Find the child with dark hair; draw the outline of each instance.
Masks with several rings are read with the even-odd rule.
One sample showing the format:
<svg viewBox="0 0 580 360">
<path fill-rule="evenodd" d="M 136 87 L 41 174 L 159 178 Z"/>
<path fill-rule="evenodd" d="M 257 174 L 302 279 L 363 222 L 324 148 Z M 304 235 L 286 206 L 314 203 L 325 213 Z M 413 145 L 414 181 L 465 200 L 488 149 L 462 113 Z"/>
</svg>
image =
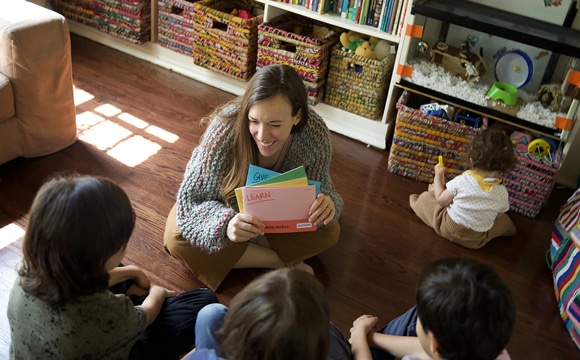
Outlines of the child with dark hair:
<svg viewBox="0 0 580 360">
<path fill-rule="evenodd" d="M 416 299 L 416 306 L 400 317 L 392 321 L 378 333 L 374 331 L 379 318 L 368 315 L 363 315 L 355 320 L 351 329 L 350 341 L 354 360 L 368 359 L 381 360 L 400 358 L 411 360 L 417 359 L 478 360 L 510 359 L 505 349 L 510 338 L 515 320 L 515 307 L 511 292 L 493 268 L 472 259 L 448 258 L 438 260 L 426 266 L 419 278 Z"/>
<path fill-rule="evenodd" d="M 410 207 L 423 222 L 434 229 L 437 234 L 453 242 L 466 247 L 475 249 L 480 248 L 494 238 L 502 236 L 511 236 L 516 234 L 516 227 L 506 213 L 510 207 L 507 189 L 501 183 L 500 175 L 514 167 L 516 162 L 512 143 L 504 130 L 496 127 L 489 127 L 482 130 L 474 136 L 467 151 L 473 168 L 445 183 L 444 177 L 447 169 L 436 163 L 435 169 L 434 183 L 430 184 L 428 190 L 419 195 L 413 193 L 410 197 Z"/>
<path fill-rule="evenodd" d="M 23 259 L 8 303 L 8 316 L 11 332 L 10 359 L 175 359 L 192 348 L 195 340 L 194 329 L 197 312 L 205 305 L 217 301 L 215 294 L 207 289 L 194 290 L 175 297 L 173 291 L 151 284 L 144 272 L 134 265 L 118 267 L 125 254 L 135 223 L 136 217 L 127 194 L 109 179 L 87 176 L 56 177 L 44 183 L 33 201 L 23 243 Z M 147 295 L 133 297 L 139 305 L 135 305 L 126 294 L 115 294 L 107 289 L 115 284 L 135 295 Z"/>
<path fill-rule="evenodd" d="M 329 350 L 342 355 L 334 355 L 328 358 L 345 360 L 351 355 L 343 349 L 330 349 L 331 338 L 337 335 L 344 339 L 336 327 L 330 323 L 329 309 L 322 285 L 315 277 L 299 269 L 284 268 L 266 273 L 253 281 L 233 298 L 229 309 L 222 304 L 210 304 L 200 311 L 196 326 L 196 350 L 183 360 L 214 360 L 218 359 L 239 360 L 267 360 L 271 359 L 284 360 L 326 360 Z"/>
</svg>

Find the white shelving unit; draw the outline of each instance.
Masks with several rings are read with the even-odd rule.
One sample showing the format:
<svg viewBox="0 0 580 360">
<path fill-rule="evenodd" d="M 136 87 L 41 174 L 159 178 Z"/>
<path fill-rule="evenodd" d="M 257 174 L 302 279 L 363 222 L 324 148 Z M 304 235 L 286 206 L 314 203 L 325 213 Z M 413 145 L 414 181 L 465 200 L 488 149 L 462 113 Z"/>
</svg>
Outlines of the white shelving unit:
<svg viewBox="0 0 580 360">
<path fill-rule="evenodd" d="M 192 58 L 163 47 L 155 42 L 157 31 L 157 24 L 155 20 L 152 23 L 152 41 L 139 45 L 117 38 L 85 25 L 69 21 L 69 25 L 71 32 L 152 63 L 233 94 L 239 95 L 243 93 L 246 83 L 195 65 Z M 386 149 L 386 139 L 389 134 L 394 123 L 394 118 L 387 113 L 393 102 L 392 96 L 395 70 L 390 81 L 385 109 L 381 120 L 373 120 L 321 103 L 314 107 L 315 111 L 322 116 L 331 131 L 344 135 L 380 149 Z M 350 30 L 389 41 L 398 47 L 401 37 L 382 32 L 371 26 L 359 25 L 349 20 L 343 19 L 337 14 L 322 14 L 306 9 L 302 6 L 267 0 L 255 0 L 264 5 L 264 22 L 284 13 L 289 12 L 334 26 L 340 27 L 346 31 Z M 157 0 L 152 0 L 152 18 L 156 19 L 157 9 Z M 399 63 L 400 50 L 396 52 L 395 64 Z M 411 5 L 407 6 L 407 13 Z"/>
</svg>

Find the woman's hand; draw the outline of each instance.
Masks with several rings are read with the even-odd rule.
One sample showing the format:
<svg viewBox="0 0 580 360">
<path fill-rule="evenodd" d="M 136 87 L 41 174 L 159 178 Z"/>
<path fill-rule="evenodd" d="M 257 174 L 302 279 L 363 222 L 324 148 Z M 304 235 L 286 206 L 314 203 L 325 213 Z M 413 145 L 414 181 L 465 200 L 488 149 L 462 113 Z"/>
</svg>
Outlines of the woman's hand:
<svg viewBox="0 0 580 360">
<path fill-rule="evenodd" d="M 322 223 L 325 225 L 327 225 L 333 220 L 336 213 L 334 203 L 331 197 L 327 195 L 323 194 L 319 194 L 317 198 L 313 203 L 309 211 L 309 222 L 313 223 L 315 227 Z"/>
<path fill-rule="evenodd" d="M 248 214 L 244 214 L 238 213 L 230 220 L 227 226 L 226 234 L 229 239 L 234 242 L 244 242 L 261 235 L 264 235 L 263 229 L 265 227 L 261 220 L 254 216 Z"/>
</svg>

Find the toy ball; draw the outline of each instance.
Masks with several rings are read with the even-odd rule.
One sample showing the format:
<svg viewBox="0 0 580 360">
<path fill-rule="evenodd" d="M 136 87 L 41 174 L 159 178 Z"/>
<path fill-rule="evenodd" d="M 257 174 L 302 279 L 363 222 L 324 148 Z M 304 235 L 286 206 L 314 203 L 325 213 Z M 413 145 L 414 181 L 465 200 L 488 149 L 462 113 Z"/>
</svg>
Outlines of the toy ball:
<svg viewBox="0 0 580 360">
<path fill-rule="evenodd" d="M 428 43 L 424 41 L 420 41 L 417 45 L 417 50 L 421 53 L 427 53 L 429 51 L 429 47 Z"/>
<path fill-rule="evenodd" d="M 550 145 L 545 139 L 539 138 L 530 142 L 528 146 L 528 152 L 532 154 L 534 154 L 538 156 L 543 157 L 550 155 L 550 151 L 551 151 Z"/>
</svg>

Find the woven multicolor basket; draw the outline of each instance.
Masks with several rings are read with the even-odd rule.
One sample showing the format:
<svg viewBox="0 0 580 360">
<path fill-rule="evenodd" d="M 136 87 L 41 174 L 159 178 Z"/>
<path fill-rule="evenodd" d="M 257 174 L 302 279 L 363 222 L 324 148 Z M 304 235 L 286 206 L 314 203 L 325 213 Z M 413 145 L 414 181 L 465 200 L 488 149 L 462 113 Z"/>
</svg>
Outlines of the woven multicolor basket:
<svg viewBox="0 0 580 360">
<path fill-rule="evenodd" d="M 516 156 L 518 160 L 516 167 L 509 173 L 505 174 L 502 178 L 502 182 L 508 190 L 510 201 L 510 209 L 515 212 L 531 217 L 537 216 L 550 195 L 559 166 L 558 162 L 552 162 L 532 154 L 515 149 Z"/>
<path fill-rule="evenodd" d="M 51 0 L 50 3 L 53 10 L 61 14 L 66 18 L 89 26 L 96 27 L 95 10 L 94 0 Z"/>
<path fill-rule="evenodd" d="M 194 1 L 182 0 L 158 0 L 158 43 L 162 46 L 187 55 L 191 57 L 193 52 L 194 40 L 194 22 L 193 18 L 194 8 Z"/>
<path fill-rule="evenodd" d="M 102 31 L 129 41 L 140 44 L 150 40 L 151 24 L 151 2 L 147 0 L 95 0 L 95 17 L 98 29 Z"/>
<path fill-rule="evenodd" d="M 425 115 L 422 111 L 405 106 L 408 92 L 404 92 L 396 106 L 398 110 L 388 162 L 388 170 L 393 173 L 409 177 L 424 182 L 432 182 L 434 174 L 434 166 L 437 162 L 439 154 L 443 156 L 445 165 L 448 170 L 446 176 L 450 179 L 460 174 L 469 168 L 467 151 L 469 143 L 478 130 L 474 128 L 437 117 Z"/>
<path fill-rule="evenodd" d="M 299 16 L 291 13 L 287 13 L 263 23 L 258 26 L 258 55 L 257 64 L 258 68 L 271 64 L 283 64 L 292 66 L 298 72 L 305 83 L 309 96 L 309 103 L 315 105 L 323 98 L 329 59 L 332 47 L 339 39 L 340 31 L 321 22 Z"/>
<path fill-rule="evenodd" d="M 195 64 L 238 79 L 247 80 L 252 77 L 256 69 L 258 25 L 263 21 L 263 15 L 258 15 L 247 20 L 229 13 L 234 9 L 251 11 L 255 5 L 254 1 L 238 0 L 234 1 L 208 0 L 194 3 L 194 24 L 195 38 L 193 52 L 193 59 Z"/>
<path fill-rule="evenodd" d="M 395 59 L 395 54 L 390 55 L 382 60 L 373 60 L 344 50 L 341 44 L 337 44 L 332 50 L 328 75 L 325 102 L 332 106 L 372 119 L 376 119 L 383 114 L 387 95 L 388 86 Z"/>
</svg>

